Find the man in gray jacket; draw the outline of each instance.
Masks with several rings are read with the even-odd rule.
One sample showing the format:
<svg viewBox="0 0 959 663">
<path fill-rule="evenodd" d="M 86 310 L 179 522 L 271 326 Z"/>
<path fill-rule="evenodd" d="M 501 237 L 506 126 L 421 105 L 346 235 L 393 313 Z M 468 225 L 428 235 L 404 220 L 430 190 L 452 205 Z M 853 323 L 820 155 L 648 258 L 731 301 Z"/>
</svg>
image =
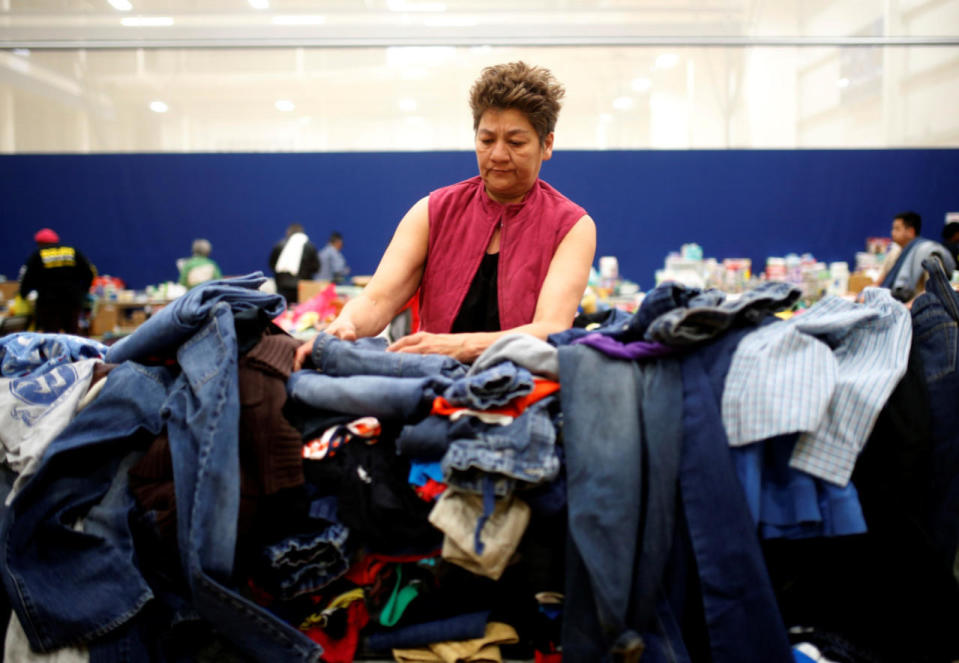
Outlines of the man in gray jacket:
<svg viewBox="0 0 959 663">
<path fill-rule="evenodd" d="M 924 290 L 925 280 L 925 273 L 922 267 L 923 259 L 935 255 L 942 263 L 946 274 L 951 274 L 957 267 L 950 250 L 938 242 L 920 237 L 921 225 L 921 217 L 917 212 L 908 211 L 898 214 L 894 219 L 891 232 L 893 241 L 903 249 L 898 258 L 881 283 L 881 287 L 888 288 L 896 299 L 907 303 Z"/>
</svg>

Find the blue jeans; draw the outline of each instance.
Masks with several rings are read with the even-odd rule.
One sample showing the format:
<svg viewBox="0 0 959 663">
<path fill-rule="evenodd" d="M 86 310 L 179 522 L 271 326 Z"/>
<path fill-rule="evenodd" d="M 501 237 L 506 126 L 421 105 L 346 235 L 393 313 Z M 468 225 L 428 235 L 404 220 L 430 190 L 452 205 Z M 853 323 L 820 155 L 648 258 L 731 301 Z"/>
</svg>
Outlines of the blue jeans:
<svg viewBox="0 0 959 663">
<path fill-rule="evenodd" d="M 756 529 L 734 469 L 720 411 L 721 377 L 710 373 L 711 364 L 721 358 L 723 342 L 731 339 L 720 339 L 717 343 L 704 346 L 682 359 L 683 451 L 680 472 L 680 496 L 700 582 L 712 663 L 785 663 L 793 661 L 789 643 L 760 548 Z"/>
<path fill-rule="evenodd" d="M 591 327 L 588 329 L 584 327 L 575 327 L 556 333 L 549 335 L 547 340 L 550 345 L 557 346 L 566 345 L 579 338 L 595 332 L 606 333 L 604 332 L 622 331 L 632 316 L 628 313 L 619 309 L 610 309 L 609 315 L 600 327 Z"/>
<path fill-rule="evenodd" d="M 504 361 L 478 373 L 457 379 L 449 386 L 443 395 L 451 404 L 468 408 L 480 410 L 504 406 L 515 398 L 531 393 L 534 385 L 532 374 L 528 370 L 508 361 Z"/>
<path fill-rule="evenodd" d="M 422 377 L 440 375 L 450 378 L 457 378 L 465 375 L 468 367 L 455 359 L 444 355 L 423 355 L 410 353 L 386 352 L 387 342 L 381 338 L 361 338 L 355 342 L 345 341 L 325 333 L 320 333 L 314 341 L 311 357 L 314 367 L 321 373 L 333 376 L 374 375 L 393 377 Z"/>
<path fill-rule="evenodd" d="M 239 457 L 239 399 L 237 377 L 237 349 L 232 307 L 237 303 L 219 300 L 213 307 L 206 325 L 179 347 L 176 358 L 182 369 L 163 407 L 163 415 L 167 422 L 176 496 L 178 545 L 194 604 L 201 615 L 228 638 L 261 660 L 315 661 L 323 650 L 297 630 L 238 594 L 231 584 L 236 544 L 240 492 Z"/>
<path fill-rule="evenodd" d="M 742 322 L 756 324 L 769 314 L 790 307 L 801 295 L 800 289 L 790 284 L 782 282 L 768 282 L 734 300 L 716 301 L 717 297 L 713 291 L 691 298 L 685 307 L 678 307 L 659 316 L 649 324 L 644 339 L 674 346 L 688 346 L 703 343 L 718 336 L 735 324 Z"/>
<path fill-rule="evenodd" d="M 569 538 L 563 641 L 563 660 L 572 663 L 618 660 L 611 652 L 643 634 L 648 649 L 662 643 L 661 638 L 646 636 L 661 629 L 656 619 L 656 607 L 673 538 L 676 481 L 682 445 L 680 409 L 682 394 L 678 361 L 667 359 L 642 365 L 613 359 L 583 344 L 559 347 L 560 377 L 567 479 Z M 648 656 L 666 656 L 665 650 Z"/>
<path fill-rule="evenodd" d="M 27 483 L 4 517 L 4 580 L 21 603 L 17 608 L 33 646 L 44 651 L 71 643 L 95 641 L 97 637 L 124 626 L 153 595 L 135 565 L 127 522 L 132 500 L 129 491 L 123 491 L 124 507 L 95 538 L 72 531 L 70 519 L 99 501 L 116 474 L 131 436 L 143 427 L 151 440 L 167 423 L 177 503 L 178 549 L 191 601 L 197 612 L 223 635 L 260 660 L 316 661 L 323 650 L 296 630 L 248 600 L 231 587 L 239 501 L 237 348 L 231 304 L 221 300 L 211 310 L 208 320 L 176 353 L 182 371 L 174 380 L 166 368 L 146 369 L 128 361 L 112 371 L 98 399 L 76 417 L 50 448 L 33 480 Z M 129 644 L 116 644 L 116 653 L 137 646 L 138 629 L 129 629 Z M 34 545 L 47 551 L 37 556 Z"/>
<path fill-rule="evenodd" d="M 192 289 L 169 304 L 152 316 L 133 333 L 108 348 L 105 361 L 118 364 L 130 359 L 142 361 L 149 357 L 171 353 L 199 329 L 204 326 L 215 305 L 220 302 L 226 302 L 235 313 L 259 309 L 272 319 L 284 311 L 284 302 L 281 296 L 257 290 L 266 280 L 259 271 L 245 276 L 208 282 Z"/>
<path fill-rule="evenodd" d="M 22 332 L 0 338 L 0 377 L 24 377 L 48 371 L 56 366 L 91 358 L 103 358 L 108 350 L 107 346 L 96 341 L 66 334 Z"/>
<path fill-rule="evenodd" d="M 451 383 L 450 379 L 440 376 L 413 378 L 386 377 L 375 375 L 357 375 L 349 377 L 335 377 L 321 374 L 312 370 L 301 370 L 292 374 L 287 382 L 288 393 L 293 399 L 316 408 L 363 416 L 372 416 L 386 420 L 405 420 L 418 419 L 428 413 L 434 399 L 441 394 Z"/>
<path fill-rule="evenodd" d="M 110 487 L 127 476 L 118 472 L 130 450 L 136 450 L 134 435 L 142 429 L 154 437 L 164 426 L 159 412 L 172 379 L 165 368 L 147 368 L 129 362 L 112 370 L 94 404 L 82 410 L 49 446 L 38 470 L 3 513 L 1 570 L 7 593 L 33 648 L 45 652 L 80 642 L 89 642 L 133 617 L 154 596 L 134 561 L 132 536 L 126 520 L 133 503 L 129 493 Z M 73 529 L 74 519 L 86 517 L 83 532 Z"/>
<path fill-rule="evenodd" d="M 560 461 L 555 448 L 556 430 L 548 410 L 554 399 L 548 398 L 537 402 L 526 409 L 521 416 L 506 426 L 492 426 L 474 437 L 453 439 L 442 461 L 443 474 L 449 484 L 460 485 L 457 476 L 470 477 L 477 472 L 501 475 L 533 485 L 551 481 L 557 477 L 560 467 Z"/>
<path fill-rule="evenodd" d="M 349 567 L 346 546 L 350 530 L 340 523 L 332 523 L 308 533 L 294 535 L 266 547 L 262 552 L 271 570 L 271 581 L 279 590 L 278 595 L 283 599 L 290 599 L 319 590 L 344 574 Z"/>
<path fill-rule="evenodd" d="M 369 639 L 369 647 L 374 651 L 383 651 L 395 648 L 408 648 L 421 647 L 433 643 L 483 638 L 490 613 L 486 611 L 458 615 L 440 620 L 406 626 L 372 634 Z"/>
<path fill-rule="evenodd" d="M 931 488 L 933 511 L 931 528 L 936 546 L 946 564 L 959 563 L 959 437 L 956 433 L 959 428 L 959 302 L 959 295 L 952 288 L 944 272 L 934 259 L 926 259 L 922 265 L 929 275 L 925 291 L 916 298 L 911 309 L 914 336 L 917 341 L 929 394 L 932 432 L 933 484 Z"/>
</svg>

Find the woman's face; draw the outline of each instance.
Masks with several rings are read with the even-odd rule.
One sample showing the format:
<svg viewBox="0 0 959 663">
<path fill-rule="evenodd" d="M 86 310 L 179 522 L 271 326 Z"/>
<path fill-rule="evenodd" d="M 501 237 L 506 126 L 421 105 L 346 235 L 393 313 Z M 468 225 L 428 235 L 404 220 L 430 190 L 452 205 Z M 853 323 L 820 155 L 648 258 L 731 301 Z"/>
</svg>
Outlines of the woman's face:
<svg viewBox="0 0 959 663">
<path fill-rule="evenodd" d="M 540 143 L 538 135 L 524 113 L 515 109 L 490 108 L 482 114 L 475 136 L 476 153 L 479 170 L 489 196 L 500 203 L 520 203 L 536 181 L 542 162 L 551 158 L 553 134 L 548 134 L 544 144 Z"/>
</svg>

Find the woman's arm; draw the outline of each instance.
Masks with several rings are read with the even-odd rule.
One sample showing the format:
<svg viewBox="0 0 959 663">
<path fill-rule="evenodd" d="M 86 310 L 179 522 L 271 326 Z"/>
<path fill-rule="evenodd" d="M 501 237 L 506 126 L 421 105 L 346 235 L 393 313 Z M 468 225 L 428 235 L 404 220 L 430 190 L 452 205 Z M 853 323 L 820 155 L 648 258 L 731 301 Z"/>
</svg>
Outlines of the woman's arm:
<svg viewBox="0 0 959 663">
<path fill-rule="evenodd" d="M 465 362 L 472 361 L 501 336 L 513 333 L 527 333 L 544 340 L 551 334 L 567 329 L 571 325 L 586 287 L 595 252 L 596 234 L 594 221 L 586 214 L 573 227 L 563 239 L 555 252 L 538 298 L 533 321 L 528 324 L 496 332 L 486 332 L 439 334 L 421 332 L 399 339 L 388 348 L 392 351 L 427 354 L 432 353 L 448 355 Z"/>
<path fill-rule="evenodd" d="M 375 335 L 382 331 L 416 291 L 422 277 L 428 245 L 429 230 L 428 195 L 415 203 L 400 222 L 371 280 L 358 296 L 349 300 L 335 320 L 325 329 L 326 333 L 348 340 Z M 299 370 L 310 353 L 313 343 L 312 339 L 299 347 L 294 360 L 294 370 Z"/>
</svg>

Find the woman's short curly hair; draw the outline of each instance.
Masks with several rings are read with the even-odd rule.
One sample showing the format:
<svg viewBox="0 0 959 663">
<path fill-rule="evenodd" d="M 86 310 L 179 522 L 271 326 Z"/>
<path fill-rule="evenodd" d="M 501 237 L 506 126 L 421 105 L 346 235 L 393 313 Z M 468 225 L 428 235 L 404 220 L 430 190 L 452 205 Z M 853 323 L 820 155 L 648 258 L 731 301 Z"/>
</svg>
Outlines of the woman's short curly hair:
<svg viewBox="0 0 959 663">
<path fill-rule="evenodd" d="M 508 109 L 513 108 L 524 113 L 538 134 L 541 144 L 545 141 L 547 135 L 554 131 L 565 90 L 548 69 L 537 66 L 530 66 L 522 61 L 486 67 L 472 87 L 470 93 L 470 105 L 473 115 L 473 127 L 476 132 L 483 113 L 490 108 Z"/>
</svg>

